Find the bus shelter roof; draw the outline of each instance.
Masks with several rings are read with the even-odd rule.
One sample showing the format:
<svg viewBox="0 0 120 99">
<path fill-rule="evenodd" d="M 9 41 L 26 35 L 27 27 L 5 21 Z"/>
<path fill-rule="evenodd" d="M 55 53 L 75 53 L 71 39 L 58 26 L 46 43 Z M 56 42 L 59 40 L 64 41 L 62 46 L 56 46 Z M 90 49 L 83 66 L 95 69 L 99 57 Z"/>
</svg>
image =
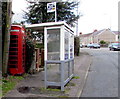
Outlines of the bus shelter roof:
<svg viewBox="0 0 120 99">
<path fill-rule="evenodd" d="M 36 24 L 26 25 L 26 29 L 31 29 L 35 31 L 44 31 L 44 27 L 50 27 L 55 26 L 59 26 L 63 25 L 69 29 L 69 30 L 73 32 L 74 31 L 70 28 L 72 27 L 70 27 L 63 21 L 61 22 L 52 22 L 42 23 Z"/>
</svg>

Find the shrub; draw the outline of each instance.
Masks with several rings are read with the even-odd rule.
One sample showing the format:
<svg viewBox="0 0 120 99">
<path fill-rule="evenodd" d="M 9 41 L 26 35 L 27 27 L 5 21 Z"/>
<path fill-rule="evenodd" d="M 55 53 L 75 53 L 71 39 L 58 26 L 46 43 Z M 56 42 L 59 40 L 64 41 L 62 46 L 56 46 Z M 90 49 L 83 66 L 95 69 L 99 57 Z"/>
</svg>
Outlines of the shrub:
<svg viewBox="0 0 120 99">
<path fill-rule="evenodd" d="M 26 39 L 26 66 L 25 71 L 28 73 L 32 65 L 32 63 L 34 60 L 35 46 L 33 42 L 34 41 L 32 41 L 28 39 Z"/>
<path fill-rule="evenodd" d="M 41 48 L 39 49 L 44 48 L 44 44 L 42 43 L 36 43 L 36 48 Z"/>
<path fill-rule="evenodd" d="M 103 39 L 102 41 L 101 39 L 100 44 L 106 44 L 106 43 Z"/>
</svg>

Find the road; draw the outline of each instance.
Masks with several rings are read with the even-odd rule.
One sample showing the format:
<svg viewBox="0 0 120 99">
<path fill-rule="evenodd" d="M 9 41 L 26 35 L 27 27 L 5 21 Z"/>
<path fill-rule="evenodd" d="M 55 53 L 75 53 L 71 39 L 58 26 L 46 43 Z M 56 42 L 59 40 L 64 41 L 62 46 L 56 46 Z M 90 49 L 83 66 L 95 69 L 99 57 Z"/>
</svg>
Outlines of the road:
<svg viewBox="0 0 120 99">
<path fill-rule="evenodd" d="M 81 97 L 118 97 L 118 51 L 109 51 L 109 49 L 107 48 L 93 49 L 85 48 L 81 48 L 81 51 L 83 51 L 87 52 L 92 56 L 93 60 L 91 66 L 89 70 L 88 75 L 83 91 L 81 95 Z"/>
</svg>

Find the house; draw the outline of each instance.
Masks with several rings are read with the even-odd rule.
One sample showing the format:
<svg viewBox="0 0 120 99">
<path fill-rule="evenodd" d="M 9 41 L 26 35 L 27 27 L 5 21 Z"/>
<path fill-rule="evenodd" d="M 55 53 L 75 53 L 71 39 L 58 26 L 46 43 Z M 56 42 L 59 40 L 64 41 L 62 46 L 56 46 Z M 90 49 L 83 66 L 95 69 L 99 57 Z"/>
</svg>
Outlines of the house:
<svg viewBox="0 0 120 99">
<path fill-rule="evenodd" d="M 92 43 L 92 37 L 93 39 L 92 34 L 94 33 L 87 33 L 89 34 L 84 34 L 80 35 L 80 44 L 85 45 L 90 44 L 88 43 Z"/>
<path fill-rule="evenodd" d="M 80 40 L 81 44 L 86 45 L 90 43 L 100 43 L 101 40 L 102 42 L 102 40 L 108 43 L 108 44 L 114 42 L 118 42 L 120 33 L 119 31 L 112 31 L 109 29 L 103 29 L 101 30 L 97 31 L 99 30 L 94 30 L 94 32 L 86 34 L 81 34 L 80 36 Z"/>
</svg>

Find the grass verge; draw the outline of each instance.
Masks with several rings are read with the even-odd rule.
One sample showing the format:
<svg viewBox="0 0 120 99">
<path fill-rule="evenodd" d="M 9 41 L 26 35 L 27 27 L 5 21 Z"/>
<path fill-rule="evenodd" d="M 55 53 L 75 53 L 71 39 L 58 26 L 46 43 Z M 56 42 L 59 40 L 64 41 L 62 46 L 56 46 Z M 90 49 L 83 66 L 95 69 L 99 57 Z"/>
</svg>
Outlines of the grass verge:
<svg viewBox="0 0 120 99">
<path fill-rule="evenodd" d="M 44 89 L 46 88 L 40 88 L 40 90 L 45 91 L 62 91 L 59 89 L 54 89 L 50 88 Z"/>
<path fill-rule="evenodd" d="M 6 78 L 2 78 L 2 94 L 3 96 L 9 91 L 13 89 L 17 83 L 18 82 L 24 78 L 21 76 L 10 76 Z"/>
<path fill-rule="evenodd" d="M 0 98 L 2 98 L 2 84 L 0 82 Z"/>
<path fill-rule="evenodd" d="M 79 76 L 75 76 L 71 79 L 80 79 L 80 77 Z"/>
</svg>

